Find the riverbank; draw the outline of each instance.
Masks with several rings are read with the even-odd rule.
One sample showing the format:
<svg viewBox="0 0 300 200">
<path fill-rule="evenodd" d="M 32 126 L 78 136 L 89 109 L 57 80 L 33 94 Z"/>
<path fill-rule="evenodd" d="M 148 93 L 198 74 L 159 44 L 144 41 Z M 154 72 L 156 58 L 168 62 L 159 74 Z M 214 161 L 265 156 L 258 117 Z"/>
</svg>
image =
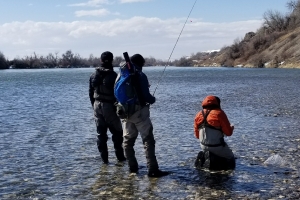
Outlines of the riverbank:
<svg viewBox="0 0 300 200">
<path fill-rule="evenodd" d="M 266 63 L 261 67 L 256 66 L 248 64 L 242 65 L 244 64 L 241 64 L 233 66 L 223 66 L 220 64 L 215 63 L 211 63 L 199 64 L 193 66 L 196 67 L 226 67 L 243 68 L 275 68 L 292 69 L 300 69 L 300 63 L 296 62 L 295 63 L 291 62 L 282 62 L 282 63 L 275 65 L 269 64 L 271 63 Z"/>
</svg>

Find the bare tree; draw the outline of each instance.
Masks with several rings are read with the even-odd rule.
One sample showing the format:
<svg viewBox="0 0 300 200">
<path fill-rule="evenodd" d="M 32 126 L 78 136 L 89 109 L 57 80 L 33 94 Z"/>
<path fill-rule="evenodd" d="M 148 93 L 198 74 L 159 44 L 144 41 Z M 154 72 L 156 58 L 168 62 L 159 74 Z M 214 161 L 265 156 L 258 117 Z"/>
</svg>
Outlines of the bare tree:
<svg viewBox="0 0 300 200">
<path fill-rule="evenodd" d="M 145 66 L 153 66 L 158 65 L 156 63 L 156 59 L 152 57 L 148 58 L 145 58 Z"/>
<path fill-rule="evenodd" d="M 292 11 L 296 9 L 297 7 L 297 1 L 293 1 L 293 0 L 287 3 L 287 8 Z"/>
<path fill-rule="evenodd" d="M 114 66 L 119 66 L 122 61 L 124 61 L 124 59 L 120 56 L 116 56 L 115 58 L 114 56 L 113 65 Z"/>
<path fill-rule="evenodd" d="M 265 29 L 267 29 L 269 33 L 275 32 L 278 31 L 280 32 L 285 30 L 288 28 L 288 24 L 289 22 L 288 17 L 284 15 L 277 11 L 272 11 L 270 10 L 265 13 L 264 14 L 264 21 L 263 26 L 264 24 Z"/>
<path fill-rule="evenodd" d="M 63 67 L 69 67 L 71 66 L 74 55 L 71 50 L 67 50 L 65 54 L 62 54 L 62 56 L 61 63 Z"/>
<path fill-rule="evenodd" d="M 300 23 L 300 0 L 296 1 L 291 1 L 287 3 L 287 5 L 288 9 L 292 12 L 291 13 L 289 17 L 289 27 L 290 29 L 294 29 L 298 27 L 299 27 Z"/>
<path fill-rule="evenodd" d="M 231 49 L 230 54 L 230 58 L 234 60 L 240 57 L 243 53 L 242 43 L 240 39 L 238 38 L 237 37 L 234 41 L 233 45 L 229 48 Z"/>
<path fill-rule="evenodd" d="M 0 69 L 7 69 L 8 67 L 8 63 L 4 56 L 2 52 L 0 52 Z"/>
</svg>

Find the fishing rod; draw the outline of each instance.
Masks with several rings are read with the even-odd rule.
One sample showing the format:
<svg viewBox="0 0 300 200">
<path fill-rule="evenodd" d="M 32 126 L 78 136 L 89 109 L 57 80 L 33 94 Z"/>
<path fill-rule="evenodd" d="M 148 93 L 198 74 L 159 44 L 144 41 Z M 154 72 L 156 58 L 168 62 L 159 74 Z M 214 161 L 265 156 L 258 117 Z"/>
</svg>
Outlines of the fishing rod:
<svg viewBox="0 0 300 200">
<path fill-rule="evenodd" d="M 263 112 L 259 112 L 259 113 L 247 118 L 242 120 L 235 124 L 233 125 L 235 126 L 241 123 L 242 122 L 243 122 L 257 116 L 265 112 L 266 111 L 261 111 Z"/>
<path fill-rule="evenodd" d="M 167 63 L 164 68 L 163 72 L 160 78 L 154 91 L 153 95 L 153 97 L 162 79 L 167 66 L 170 61 L 172 55 L 178 42 L 181 35 L 187 22 L 192 11 L 197 1 L 198 0 L 195 0 L 195 1 L 189 13 L 180 33 L 174 46 L 168 59 Z"/>
</svg>

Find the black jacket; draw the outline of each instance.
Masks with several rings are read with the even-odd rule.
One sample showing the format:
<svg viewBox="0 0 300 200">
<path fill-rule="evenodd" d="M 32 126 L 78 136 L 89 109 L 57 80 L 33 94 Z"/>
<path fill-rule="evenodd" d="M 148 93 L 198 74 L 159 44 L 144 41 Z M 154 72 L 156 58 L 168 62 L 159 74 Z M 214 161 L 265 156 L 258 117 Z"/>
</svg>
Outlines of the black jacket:
<svg viewBox="0 0 300 200">
<path fill-rule="evenodd" d="M 112 65 L 103 64 L 101 67 L 96 68 L 96 71 L 90 76 L 89 83 L 89 96 L 92 107 L 94 103 L 96 99 L 97 100 L 101 102 L 115 103 L 116 99 L 114 95 L 114 85 L 117 75 L 117 73 L 113 71 L 113 69 Z"/>
</svg>

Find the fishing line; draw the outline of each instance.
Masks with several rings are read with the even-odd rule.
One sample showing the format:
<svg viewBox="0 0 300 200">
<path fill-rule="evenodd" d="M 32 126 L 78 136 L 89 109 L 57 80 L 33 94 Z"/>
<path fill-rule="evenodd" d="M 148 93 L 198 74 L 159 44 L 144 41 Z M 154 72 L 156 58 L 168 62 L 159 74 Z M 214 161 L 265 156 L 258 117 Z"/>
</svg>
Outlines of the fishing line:
<svg viewBox="0 0 300 200">
<path fill-rule="evenodd" d="M 187 22 L 192 11 L 197 1 L 198 0 L 195 0 L 195 1 L 192 7 L 186 20 L 179 35 L 175 44 L 168 59 L 167 64 L 165 66 L 161 76 L 154 91 L 153 95 L 153 97 L 162 79 L 167 66 L 170 61 L 172 55 L 175 49 L 181 35 Z"/>
<path fill-rule="evenodd" d="M 245 121 L 257 116 L 267 111 L 264 111 L 266 110 L 263 111 L 258 113 L 252 116 L 242 120 L 237 123 L 234 124 L 234 126 L 235 126 Z M 294 100 L 299 97 L 293 97 L 295 98 L 291 98 L 291 100 Z"/>
<path fill-rule="evenodd" d="M 234 124 L 234 126 L 235 126 L 243 122 L 252 118 L 261 114 L 265 112 L 264 110 L 263 112 L 261 112 L 252 116 L 242 120 L 237 123 Z"/>
</svg>

